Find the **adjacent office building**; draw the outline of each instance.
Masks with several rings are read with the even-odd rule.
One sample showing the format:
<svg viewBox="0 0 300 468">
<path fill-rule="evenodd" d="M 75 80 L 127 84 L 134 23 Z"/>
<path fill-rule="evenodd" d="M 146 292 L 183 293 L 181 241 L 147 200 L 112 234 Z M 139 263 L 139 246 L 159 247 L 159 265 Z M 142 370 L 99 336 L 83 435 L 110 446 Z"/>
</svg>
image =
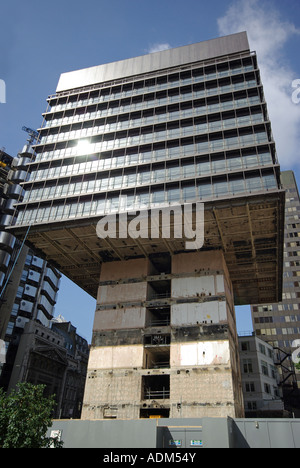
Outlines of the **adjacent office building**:
<svg viewBox="0 0 300 468">
<path fill-rule="evenodd" d="M 50 327 L 45 327 L 36 320 L 29 320 L 24 327 L 24 331 L 20 336 L 7 391 L 15 389 L 18 382 L 26 382 L 45 385 L 44 395 L 54 395 L 56 403 L 53 417 L 65 419 L 72 418 L 80 419 L 86 377 L 89 349 L 87 341 L 76 333 L 76 328 L 60 317 L 51 321 Z"/>
<path fill-rule="evenodd" d="M 0 150 L 0 213 L 1 217 L 0 232 L 0 286 L 3 285 L 9 262 L 11 257 L 11 253 L 14 245 L 14 237 L 6 232 L 4 227 L 3 218 L 7 213 L 6 204 L 7 206 L 8 197 L 6 193 L 7 191 L 9 176 L 10 169 L 14 159 L 3 150 Z"/>
<path fill-rule="evenodd" d="M 5 390 L 9 388 L 11 376 L 14 368 L 15 358 L 26 323 L 31 320 L 38 322 L 46 327 L 50 327 L 59 286 L 61 275 L 56 268 L 51 265 L 44 259 L 40 258 L 22 241 L 6 231 L 7 227 L 15 223 L 16 215 L 14 207 L 15 202 L 23 199 L 24 191 L 20 183 L 29 178 L 27 171 L 27 165 L 34 157 L 34 152 L 30 144 L 26 144 L 16 159 L 1 151 L 1 158 L 2 182 L 0 211 L 0 306 L 0 336 L 5 349 L 0 378 L 0 384 Z"/>
<path fill-rule="evenodd" d="M 284 193 L 256 55 L 250 51 L 246 33 L 240 33 L 191 45 L 77 71 L 62 74 L 55 94 L 49 97 L 34 161 L 29 163 L 30 178 L 22 185 L 26 195 L 18 204 L 18 216 L 12 232 L 21 238 L 27 233 L 27 240 L 62 272 L 97 300 L 82 418 L 118 418 L 231 416 L 238 417 L 244 415 L 234 304 L 278 302 L 281 298 L 282 284 Z M 168 216 L 169 234 L 165 235 L 160 217 L 153 217 L 153 208 Z M 199 226 L 201 242 L 186 246 Z M 187 218 L 185 209 L 189 211 L 195 229 L 185 230 Z"/>
<path fill-rule="evenodd" d="M 278 355 L 277 361 L 280 366 L 280 372 L 282 385 L 287 406 L 292 406 L 295 410 L 299 411 L 299 386 L 300 374 L 295 370 L 292 355 L 295 351 L 297 359 L 297 349 L 299 348 L 300 330 L 300 223 L 300 201 L 298 189 L 294 173 L 291 171 L 283 171 L 281 174 L 281 181 L 283 186 L 286 191 L 285 206 L 284 249 L 283 280 L 283 289 L 282 300 L 278 303 L 267 303 L 259 305 L 254 305 L 251 307 L 254 330 L 258 336 L 278 349 L 277 351 Z"/>
<path fill-rule="evenodd" d="M 284 410 L 284 406 L 282 398 L 282 390 L 279 385 L 278 367 L 276 366 L 277 358 L 276 352 L 271 345 L 267 343 L 253 333 L 252 335 L 243 336 L 239 336 L 239 343 L 241 370 L 243 392 L 245 412 L 245 417 L 287 417 L 289 413 Z"/>
<path fill-rule="evenodd" d="M 15 365 L 15 360 L 27 321 L 35 321 L 41 324 L 46 328 L 50 328 L 56 302 L 57 293 L 58 293 L 61 274 L 44 260 L 38 257 L 29 249 L 25 245 L 24 250 L 26 252 L 25 261 L 17 264 L 11 276 L 12 280 L 6 287 L 1 304 L 1 314 L 10 314 L 8 320 L 6 329 L 3 338 L 6 349 L 5 364 L 0 375 L 0 385 L 7 391 L 12 384 L 11 381 L 12 372 L 16 372 Z M 19 279 L 18 271 L 22 271 Z M 14 255 L 19 251 L 17 250 Z"/>
<path fill-rule="evenodd" d="M 27 144 L 17 158 L 13 158 L 3 151 L 0 154 L 0 265 L 0 328 L 1 332 L 0 351 L 0 386 L 9 393 L 21 382 L 27 381 L 32 383 L 45 385 L 45 395 L 55 394 L 56 404 L 54 416 L 64 418 L 79 418 L 81 414 L 89 351 L 88 342 L 76 333 L 76 328 L 62 318 L 53 319 L 54 309 L 59 288 L 61 275 L 58 270 L 26 245 L 24 241 L 16 238 L 6 231 L 6 227 L 14 223 L 16 216 L 14 210 L 15 200 L 21 201 L 25 193 L 19 182 L 28 180 L 29 176 L 25 168 L 35 155 L 30 144 Z"/>
<path fill-rule="evenodd" d="M 299 339 L 300 333 L 300 237 L 300 198 L 294 173 L 291 171 L 285 171 L 281 173 L 281 181 L 283 186 L 286 191 L 284 243 L 284 255 L 283 288 L 282 300 L 278 303 L 274 303 L 258 305 L 252 305 L 252 309 L 253 325 L 257 335 L 260 336 L 274 346 L 289 350 L 292 348 L 294 340 Z"/>
</svg>

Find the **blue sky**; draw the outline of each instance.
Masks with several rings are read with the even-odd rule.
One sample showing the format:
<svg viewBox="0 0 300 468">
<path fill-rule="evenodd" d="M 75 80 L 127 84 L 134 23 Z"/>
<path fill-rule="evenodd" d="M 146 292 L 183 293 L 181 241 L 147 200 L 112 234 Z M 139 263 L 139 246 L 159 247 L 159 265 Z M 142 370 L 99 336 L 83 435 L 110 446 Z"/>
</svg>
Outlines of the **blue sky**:
<svg viewBox="0 0 300 468">
<path fill-rule="evenodd" d="M 0 103 L 0 148 L 5 147 L 7 152 L 13 156 L 20 151 L 28 135 L 21 130 L 23 125 L 35 129 L 41 126 L 42 114 L 45 110 L 48 95 L 54 93 L 61 73 L 145 54 L 160 47 L 177 47 L 244 30 L 248 32 L 250 47 L 258 54 L 278 156 L 282 169 L 293 169 L 299 184 L 300 178 L 299 156 L 300 138 L 300 104 L 292 103 L 292 81 L 300 78 L 300 0 L 251 0 L 245 1 L 207 0 L 111 0 L 107 1 L 101 0 L 53 0 L 49 2 L 33 0 L 11 0 L 1 3 L 0 80 L 4 80 L 6 87 L 5 103 Z M 90 341 L 95 305 L 94 301 L 64 277 L 62 282 L 55 314 L 61 314 L 77 327 L 77 331 Z M 243 331 L 252 330 L 248 310 L 237 308 L 238 330 Z"/>
</svg>

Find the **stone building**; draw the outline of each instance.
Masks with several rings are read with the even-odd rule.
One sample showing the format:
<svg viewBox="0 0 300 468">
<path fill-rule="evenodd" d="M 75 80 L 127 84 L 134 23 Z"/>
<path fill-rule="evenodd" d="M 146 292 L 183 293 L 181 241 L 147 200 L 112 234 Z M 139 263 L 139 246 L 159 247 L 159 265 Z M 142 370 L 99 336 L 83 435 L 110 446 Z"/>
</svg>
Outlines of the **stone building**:
<svg viewBox="0 0 300 468">
<path fill-rule="evenodd" d="M 28 321 L 25 326 L 18 349 L 8 391 L 14 389 L 19 382 L 26 382 L 45 385 L 45 396 L 55 395 L 56 404 L 54 418 L 80 418 L 81 413 L 89 350 L 86 340 L 78 336 L 74 327 L 68 322 L 54 323 L 53 328 L 47 328 L 35 321 Z"/>
</svg>

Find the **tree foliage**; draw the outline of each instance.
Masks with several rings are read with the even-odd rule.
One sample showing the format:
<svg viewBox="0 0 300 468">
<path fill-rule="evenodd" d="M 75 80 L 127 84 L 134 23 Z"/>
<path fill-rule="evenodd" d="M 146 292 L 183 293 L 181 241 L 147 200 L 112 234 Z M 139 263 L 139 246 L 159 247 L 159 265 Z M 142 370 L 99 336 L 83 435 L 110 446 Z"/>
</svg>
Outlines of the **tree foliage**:
<svg viewBox="0 0 300 468">
<path fill-rule="evenodd" d="M 62 447 L 62 442 L 46 436 L 47 430 L 52 424 L 52 412 L 55 404 L 54 395 L 49 398 L 43 396 L 45 385 L 34 385 L 26 382 L 18 384 L 18 389 L 12 392 L 7 396 L 0 387 L 0 447 L 5 448 L 37 448 Z"/>
</svg>

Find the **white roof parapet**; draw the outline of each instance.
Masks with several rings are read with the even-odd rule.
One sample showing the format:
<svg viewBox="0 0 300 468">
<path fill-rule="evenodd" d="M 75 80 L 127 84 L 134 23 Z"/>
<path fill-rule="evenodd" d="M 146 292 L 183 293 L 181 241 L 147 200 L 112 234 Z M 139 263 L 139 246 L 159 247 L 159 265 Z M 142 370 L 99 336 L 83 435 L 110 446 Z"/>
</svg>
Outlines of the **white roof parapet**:
<svg viewBox="0 0 300 468">
<path fill-rule="evenodd" d="M 162 69 L 170 68 L 188 63 L 202 61 L 217 57 L 250 50 L 246 31 L 238 33 L 181 47 L 164 50 L 137 57 L 91 67 L 75 71 L 68 72 L 61 74 L 57 87 L 56 92 L 61 92 L 85 86 L 90 86 L 99 83 L 109 81 L 140 74 L 147 73 Z"/>
</svg>

